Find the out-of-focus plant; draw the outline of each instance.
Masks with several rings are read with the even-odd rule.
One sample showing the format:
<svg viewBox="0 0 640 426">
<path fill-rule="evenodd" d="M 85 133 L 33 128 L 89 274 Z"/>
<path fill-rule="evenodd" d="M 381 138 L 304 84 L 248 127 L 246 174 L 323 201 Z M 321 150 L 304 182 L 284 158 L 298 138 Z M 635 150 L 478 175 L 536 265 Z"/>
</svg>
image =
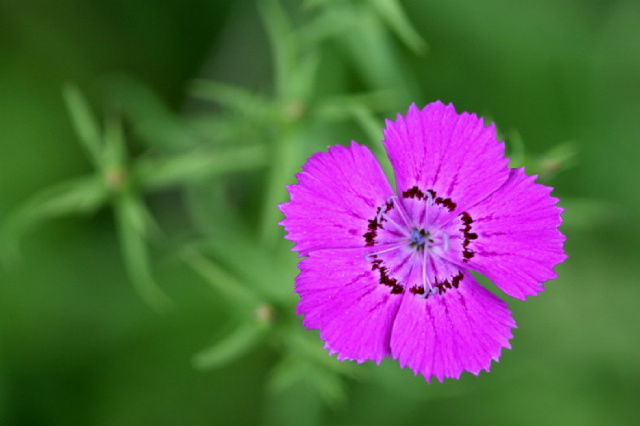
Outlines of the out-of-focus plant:
<svg viewBox="0 0 640 426">
<path fill-rule="evenodd" d="M 222 82 L 203 79 L 192 82 L 190 95 L 213 108 L 175 115 L 146 87 L 130 78 L 113 78 L 113 105 L 99 121 L 80 90 L 70 83 L 62 90 L 77 137 L 94 169 L 94 173 L 54 185 L 35 195 L 6 219 L 3 228 L 4 260 L 15 260 L 19 236 L 39 221 L 74 214 L 90 214 L 108 206 L 113 209 L 122 256 L 130 278 L 141 298 L 159 312 L 171 309 L 171 300 L 157 284 L 150 250 L 159 239 L 174 242 L 158 224 L 144 197 L 156 191 L 181 190 L 194 228 L 190 240 L 161 245 L 163 249 L 173 253 L 225 300 L 234 314 L 232 331 L 194 356 L 192 365 L 202 369 L 219 367 L 233 361 L 260 344 L 271 344 L 281 355 L 272 372 L 268 389 L 280 392 L 299 382 L 305 382 L 329 404 L 338 405 L 345 397 L 343 377 L 355 377 L 360 370 L 327 356 L 315 334 L 303 330 L 295 316 L 296 297 L 292 287 L 296 258 L 289 252 L 290 244 L 282 239 L 277 204 L 286 201 L 285 185 L 290 184 L 306 156 L 317 148 L 341 142 L 327 139 L 331 132 L 326 129 L 352 123 L 372 141 L 379 141 L 383 122 L 379 116 L 405 110 L 418 92 L 414 79 L 403 63 L 398 50 L 404 48 L 420 55 L 428 46 L 410 24 L 398 0 L 315 0 L 304 3 L 303 7 L 287 9 L 277 0 L 258 0 L 258 7 L 271 49 L 273 82 L 270 93 L 258 93 Z M 330 65 L 346 73 L 354 73 L 361 86 L 329 85 L 320 71 L 329 52 L 334 61 Z M 574 154 L 571 145 L 562 145 L 534 164 L 542 166 L 540 173 L 551 175 Z M 143 150 L 132 155 L 128 139 L 142 142 Z M 513 158 L 525 164 L 530 160 L 524 154 Z"/>
</svg>

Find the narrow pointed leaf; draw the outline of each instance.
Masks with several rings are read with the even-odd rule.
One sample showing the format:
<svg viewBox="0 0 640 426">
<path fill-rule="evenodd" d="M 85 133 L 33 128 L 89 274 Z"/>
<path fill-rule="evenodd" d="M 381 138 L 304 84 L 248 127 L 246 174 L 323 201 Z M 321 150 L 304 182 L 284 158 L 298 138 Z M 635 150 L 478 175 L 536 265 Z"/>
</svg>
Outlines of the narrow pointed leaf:
<svg viewBox="0 0 640 426">
<path fill-rule="evenodd" d="M 108 86 L 124 116 L 128 123 L 132 124 L 133 133 L 150 147 L 168 150 L 184 149 L 189 147 L 193 147 L 199 144 L 199 140 L 187 130 L 182 121 L 156 93 L 143 83 L 127 76 L 113 76 L 107 80 Z"/>
<path fill-rule="evenodd" d="M 86 99 L 74 84 L 68 84 L 63 87 L 63 97 L 67 106 L 71 119 L 74 128 L 81 144 L 87 153 L 91 161 L 97 166 L 101 164 L 102 150 L 100 129 L 97 121 L 93 115 Z"/>
<path fill-rule="evenodd" d="M 261 14 L 267 33 L 274 62 L 274 69 L 276 88 L 276 94 L 278 98 L 283 100 L 288 98 L 289 89 L 288 86 L 291 79 L 291 70 L 298 52 L 295 45 L 295 41 L 292 36 L 293 33 L 292 26 L 282 6 L 278 0 L 260 0 L 258 3 Z"/>
<path fill-rule="evenodd" d="M 116 215 L 122 253 L 128 274 L 136 290 L 142 299 L 151 307 L 160 312 L 166 311 L 171 305 L 171 301 L 158 286 L 153 277 L 150 258 L 149 250 L 145 236 L 148 229 L 149 218 L 139 207 L 139 201 L 129 194 L 121 194 L 114 207 Z"/>
<path fill-rule="evenodd" d="M 246 287 L 242 281 L 213 261 L 206 258 L 199 253 L 195 248 L 188 247 L 182 250 L 182 260 L 204 279 L 223 297 L 233 306 L 254 309 L 259 305 L 260 301 L 256 295 Z"/>
<path fill-rule="evenodd" d="M 105 121 L 104 140 L 104 162 L 107 167 L 124 167 L 127 155 L 121 119 L 112 113 L 108 115 Z"/>
<path fill-rule="evenodd" d="M 195 149 L 187 152 L 161 158 L 141 158 L 134 164 L 133 169 L 134 178 L 139 185 L 147 190 L 163 189 L 175 186 L 210 180 L 215 177 L 231 173 L 250 170 L 264 166 L 267 160 L 266 149 L 260 145 L 215 150 L 207 149 Z"/>
<path fill-rule="evenodd" d="M 213 81 L 203 80 L 197 80 L 192 83 L 190 92 L 193 96 L 217 103 L 233 111 L 244 114 L 249 117 L 257 121 L 261 121 L 269 117 L 272 112 L 273 108 L 268 101 L 258 94 L 242 88 L 228 84 Z"/>
<path fill-rule="evenodd" d="M 3 247 L 3 253 L 6 258 L 15 260 L 18 255 L 18 242 L 24 232 L 41 221 L 47 220 L 68 215 L 92 213 L 105 204 L 108 198 L 108 192 L 103 180 L 95 176 L 91 176 L 60 183 L 50 187 L 34 195 L 22 205 L 9 215 L 2 225 L 0 243 Z"/>
<path fill-rule="evenodd" d="M 372 5 L 379 15 L 399 38 L 416 54 L 425 52 L 428 48 L 427 44 L 414 28 L 411 24 L 398 0 L 372 0 Z"/>
<path fill-rule="evenodd" d="M 209 348 L 203 350 L 195 355 L 192 361 L 194 366 L 199 369 L 210 369 L 223 366 L 241 357 L 246 354 L 258 344 L 264 337 L 267 328 L 264 323 L 254 322 L 248 322 L 240 326 L 214 345 Z"/>
</svg>

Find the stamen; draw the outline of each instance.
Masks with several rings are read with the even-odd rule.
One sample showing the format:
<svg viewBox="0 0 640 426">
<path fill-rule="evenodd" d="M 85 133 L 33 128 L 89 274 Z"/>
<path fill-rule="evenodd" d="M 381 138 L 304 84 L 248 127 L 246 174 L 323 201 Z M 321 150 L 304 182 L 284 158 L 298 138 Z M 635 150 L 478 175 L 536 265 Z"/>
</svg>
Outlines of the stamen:
<svg viewBox="0 0 640 426">
<path fill-rule="evenodd" d="M 404 207 L 400 201 L 395 201 L 398 200 L 398 196 L 394 195 L 389 197 L 387 202 L 392 202 L 393 200 L 393 205 L 397 207 L 398 211 L 404 222 L 407 228 L 409 228 L 414 227 L 412 223 L 406 215 L 406 212 L 404 211 Z"/>
<path fill-rule="evenodd" d="M 407 227 L 403 226 L 392 219 L 388 213 L 391 207 L 386 208 L 381 208 L 376 217 L 376 222 L 381 224 L 383 219 L 389 223 L 394 225 L 403 235 L 407 236 Z M 398 203 L 392 203 L 391 205 L 396 208 L 399 212 L 404 221 L 406 221 L 406 217 L 403 210 L 402 206 Z M 397 198 L 396 196 L 392 196 L 388 198 L 387 203 L 391 202 L 393 198 Z"/>
<path fill-rule="evenodd" d="M 425 203 L 425 207 L 424 211 L 425 219 L 430 220 L 432 220 L 432 214 L 431 210 L 434 203 L 434 194 L 429 190 L 423 193 Z"/>
<path fill-rule="evenodd" d="M 446 252 L 449 250 L 450 244 L 450 238 L 448 234 L 449 233 L 443 232 L 442 235 L 443 246 L 442 247 L 444 252 Z"/>
<path fill-rule="evenodd" d="M 427 281 L 426 271 L 427 259 L 427 250 L 423 250 L 422 269 L 422 282 L 424 291 L 422 295 L 422 297 L 426 298 L 428 296 L 430 288 L 427 287 L 429 287 Z"/>
<path fill-rule="evenodd" d="M 380 254 L 395 250 L 404 246 L 406 246 L 406 242 L 399 242 L 401 243 L 389 244 L 383 244 L 380 246 L 390 246 L 387 248 L 374 252 L 365 254 L 365 259 L 369 262 L 373 261 L 371 259 L 372 256 L 376 256 Z"/>
</svg>

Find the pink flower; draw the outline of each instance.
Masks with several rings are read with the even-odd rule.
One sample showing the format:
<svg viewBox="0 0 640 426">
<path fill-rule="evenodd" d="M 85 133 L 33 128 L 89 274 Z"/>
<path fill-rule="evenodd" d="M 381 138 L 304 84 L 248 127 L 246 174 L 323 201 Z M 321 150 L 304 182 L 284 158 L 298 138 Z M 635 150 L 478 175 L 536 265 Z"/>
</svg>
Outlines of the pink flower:
<svg viewBox="0 0 640 426">
<path fill-rule="evenodd" d="M 520 300 L 543 291 L 542 282 L 557 277 L 552 268 L 564 260 L 563 235 L 559 230 L 562 209 L 556 206 L 558 200 L 550 195 L 552 188 L 535 183 L 535 177 L 526 176 L 523 169 L 509 169 L 503 143 L 497 140 L 493 124 L 487 127 L 475 114 L 457 113 L 453 106 L 435 102 L 420 110 L 412 104 L 405 118 L 399 114 L 395 122 L 387 120 L 383 142 L 395 172 L 397 196 L 369 148 L 353 142 L 349 148 L 338 145 L 311 157 L 297 176 L 299 183 L 288 187 L 291 201 L 280 206 L 286 218 L 281 223 L 302 259 L 295 289 L 300 296 L 298 314 L 304 314 L 303 324 L 309 329 L 319 329 L 326 348 L 340 360 L 375 361 L 390 357 L 427 379 L 459 378 L 464 370 L 477 375 L 499 359 L 502 348 L 509 348 L 515 323 L 506 303 L 480 285 L 469 271 L 474 270 L 488 277 L 505 293 Z"/>
</svg>

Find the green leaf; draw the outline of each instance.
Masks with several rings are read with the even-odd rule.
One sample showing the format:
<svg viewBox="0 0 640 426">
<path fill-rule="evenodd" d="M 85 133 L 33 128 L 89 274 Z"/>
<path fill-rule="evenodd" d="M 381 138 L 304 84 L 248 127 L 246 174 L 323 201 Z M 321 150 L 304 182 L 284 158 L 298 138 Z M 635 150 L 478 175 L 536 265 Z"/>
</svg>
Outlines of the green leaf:
<svg viewBox="0 0 640 426">
<path fill-rule="evenodd" d="M 71 119 L 74 128 L 81 144 L 86 151 L 91 161 L 97 166 L 101 165 L 102 156 L 101 135 L 100 129 L 97 121 L 93 115 L 86 99 L 75 84 L 67 83 L 63 88 L 63 97 L 66 103 Z"/>
<path fill-rule="evenodd" d="M 293 278 L 296 274 L 296 258 L 288 253 L 274 250 L 266 250 L 256 243 L 254 235 L 249 235 L 247 230 L 234 228 L 221 230 L 209 238 L 205 245 L 201 245 L 201 250 L 220 263 L 228 266 L 229 270 L 243 281 L 247 283 L 247 287 L 258 294 L 263 298 L 274 303 L 285 305 L 290 305 L 296 301 L 297 297 L 293 290 Z M 247 259 L 251 259 L 251 267 L 247 267 Z M 283 280 L 283 277 L 290 277 L 290 280 Z M 287 255 L 285 260 L 283 255 Z"/>
<path fill-rule="evenodd" d="M 399 93 L 395 90 L 384 89 L 386 90 L 380 90 L 362 93 L 326 97 L 316 103 L 314 113 L 323 119 L 336 119 L 345 118 L 350 110 L 355 107 L 363 107 L 373 112 L 379 113 L 398 110 L 398 108 L 403 107 Z"/>
<path fill-rule="evenodd" d="M 114 202 L 118 212 L 118 218 L 122 220 L 128 228 L 146 238 L 150 235 L 150 231 L 158 231 L 157 226 L 147 209 L 142 199 L 128 188 L 119 194 L 116 194 L 116 198 Z"/>
<path fill-rule="evenodd" d="M 312 368 L 309 373 L 309 375 L 305 377 L 306 381 L 309 382 L 319 395 L 322 400 L 329 406 L 334 409 L 337 409 L 343 406 L 347 400 L 347 395 L 343 379 L 338 375 L 330 371 L 327 371 L 323 369 Z"/>
<path fill-rule="evenodd" d="M 283 392 L 288 388 L 301 381 L 305 375 L 306 375 L 309 363 L 300 358 L 293 356 L 287 356 L 282 358 L 280 362 L 272 369 L 267 385 L 267 389 L 272 392 Z"/>
<path fill-rule="evenodd" d="M 376 146 L 380 146 L 379 142 L 382 136 L 382 125 L 383 121 L 378 119 L 372 112 L 372 111 L 361 105 L 353 105 L 350 111 L 355 120 L 367 135 L 369 139 Z"/>
<path fill-rule="evenodd" d="M 380 17 L 413 52 L 417 54 L 425 52 L 429 46 L 413 27 L 411 24 L 398 0 L 370 0 L 373 7 Z"/>
<path fill-rule="evenodd" d="M 114 204 L 122 254 L 128 274 L 139 296 L 151 307 L 157 311 L 164 312 L 171 306 L 171 301 L 158 286 L 153 277 L 150 258 L 149 249 L 145 238 L 152 224 L 150 217 L 140 200 L 127 191 L 120 193 Z"/>
<path fill-rule="evenodd" d="M 328 102 L 325 102 L 318 106 L 317 113 L 318 117 L 325 120 L 336 121 L 351 119 L 357 123 L 367 135 L 372 143 L 378 144 L 382 137 L 382 130 L 383 120 L 379 119 L 370 108 L 363 104 L 352 100 L 347 97 L 340 97 L 337 99 L 332 99 Z"/>
<path fill-rule="evenodd" d="M 265 333 L 268 329 L 266 323 L 256 322 L 248 322 L 241 325 L 220 341 L 208 348 L 203 350 L 195 355 L 192 361 L 194 366 L 198 369 L 209 369 L 221 367 L 241 357 L 247 353 L 263 340 Z"/>
<path fill-rule="evenodd" d="M 259 123 L 256 125 L 247 122 L 247 118 L 239 114 L 230 114 L 213 115 L 210 113 L 201 113 L 197 115 L 191 115 L 183 117 L 181 125 L 183 126 L 182 132 L 187 131 L 188 137 L 197 142 L 194 145 L 222 145 L 258 139 Z"/>
<path fill-rule="evenodd" d="M 326 369 L 300 358 L 290 356 L 283 359 L 272 371 L 267 385 L 268 391 L 281 393 L 301 382 L 307 385 L 329 406 L 335 409 L 343 406 L 347 398 L 344 382 L 340 376 L 334 372 Z"/>
<path fill-rule="evenodd" d="M 536 174 L 542 182 L 549 181 L 559 173 L 574 166 L 578 163 L 577 157 L 578 151 L 577 145 L 572 141 L 568 141 L 557 145 L 541 155 L 534 155 L 526 153 L 525 145 L 517 131 L 512 131 L 508 139 L 508 144 L 511 148 L 509 166 L 513 168 L 521 167 L 525 167 L 528 174 Z"/>
<path fill-rule="evenodd" d="M 270 43 L 274 66 L 275 83 L 276 97 L 281 100 L 291 100 L 289 96 L 289 83 L 292 77 L 291 72 L 298 53 L 293 36 L 292 26 L 282 6 L 278 0 L 260 0 L 258 4 L 262 19 L 266 28 L 268 38 Z"/>
<path fill-rule="evenodd" d="M 204 279 L 223 297 L 233 306 L 240 308 L 244 308 L 248 310 L 255 309 L 259 306 L 260 301 L 256 294 L 249 290 L 241 280 L 213 261 L 204 257 L 194 247 L 185 247 L 181 252 L 183 261 Z"/>
<path fill-rule="evenodd" d="M 566 210 L 562 213 L 563 219 L 563 224 L 562 226 L 564 230 L 577 230 L 582 231 L 600 229 L 615 229 L 618 224 L 633 221 L 633 214 L 629 206 L 614 204 L 611 200 L 582 198 L 563 197 L 559 205 Z"/>
<path fill-rule="evenodd" d="M 188 127 L 183 124 L 181 118 L 175 113 L 147 86 L 138 80 L 122 75 L 115 75 L 107 78 L 107 86 L 114 101 L 122 111 L 123 115 L 132 126 L 134 134 L 150 147 L 172 151 L 177 149 L 181 150 L 198 145 L 200 141 L 190 133 Z"/>
<path fill-rule="evenodd" d="M 205 181 L 215 177 L 231 173 L 250 170 L 265 166 L 267 161 L 266 149 L 260 145 L 220 149 L 195 149 L 185 153 L 175 154 L 162 158 L 142 158 L 137 160 L 133 166 L 133 176 L 138 185 L 146 190 L 154 190 Z"/>
<path fill-rule="evenodd" d="M 94 212 L 106 201 L 108 194 L 107 189 L 103 181 L 97 177 L 91 176 L 75 179 L 60 183 L 50 187 L 35 195 L 23 205 L 23 207 L 16 213 L 20 216 L 27 222 L 31 223 L 40 220 L 72 214 L 81 214 Z"/>
<path fill-rule="evenodd" d="M 403 104 L 408 104 L 415 100 L 415 94 L 420 92 L 416 79 L 400 58 L 399 53 L 394 45 L 389 33 L 377 14 L 371 8 L 364 5 L 358 7 L 354 7 L 353 16 L 353 26 L 348 37 L 340 37 L 335 41 L 343 45 L 347 51 L 348 59 L 352 61 L 365 83 L 375 90 L 393 89 L 397 91 Z"/>
<path fill-rule="evenodd" d="M 85 214 L 94 212 L 107 202 L 109 194 L 104 181 L 98 177 L 91 176 L 60 183 L 50 187 L 34 195 L 14 211 L 9 216 L 2 225 L 1 242 L 6 260 L 10 261 L 18 257 L 18 242 L 24 232 L 41 221 L 72 214 Z"/>
<path fill-rule="evenodd" d="M 302 49 L 311 49 L 315 48 L 326 40 L 342 35 L 353 27 L 353 16 L 350 5 L 346 4 L 342 4 L 334 7 L 324 7 L 321 13 L 303 26 L 298 32 L 297 36 Z"/>
<path fill-rule="evenodd" d="M 274 147 L 268 185 L 265 192 L 260 225 L 260 242 L 264 247 L 272 248 L 280 236 L 281 230 L 277 223 L 282 219 L 282 214 L 277 207 L 281 203 L 287 201 L 286 185 L 291 184 L 295 173 L 300 163 L 300 148 L 309 135 L 301 129 L 289 127 L 278 137 Z"/>
<path fill-rule="evenodd" d="M 524 142 L 520 134 L 517 130 L 512 130 L 509 134 L 507 140 L 506 138 L 506 143 L 509 150 L 508 156 L 509 158 L 509 166 L 512 168 L 516 168 L 524 166 L 526 159 L 526 151 Z M 498 140 L 503 140 L 505 139 L 500 133 L 499 129 L 497 129 Z"/>
<path fill-rule="evenodd" d="M 289 111 L 301 110 L 298 104 L 309 102 L 313 96 L 316 89 L 315 84 L 317 72 L 321 61 L 321 55 L 317 50 L 313 49 L 306 52 L 305 55 L 298 59 L 292 69 L 291 75 L 288 86 L 288 92 L 286 96 Z M 301 113 L 287 114 L 287 108 L 284 108 L 285 118 L 290 121 L 294 121 L 302 115 Z M 292 105 L 299 107 L 291 108 Z M 304 108 L 304 104 L 300 107 Z"/>
<path fill-rule="evenodd" d="M 334 357 L 329 355 L 327 351 L 323 346 L 321 341 L 316 334 L 296 328 L 287 334 L 287 341 L 290 345 L 289 348 L 292 354 L 310 361 L 317 365 L 337 373 L 345 375 L 354 378 L 358 377 L 360 369 L 355 368 L 354 364 L 337 361 Z"/>
<path fill-rule="evenodd" d="M 236 281 L 240 283 L 239 287 L 246 288 L 250 293 L 278 305 L 290 306 L 298 299 L 293 290 L 293 278 L 296 273 L 297 259 L 285 250 L 264 250 L 257 242 L 256 230 L 238 212 L 238 206 L 231 201 L 224 182 L 220 180 L 189 186 L 187 193 L 188 209 L 199 233 L 204 236 L 203 240 L 193 244 L 193 249 L 203 257 L 211 261 L 234 279 L 228 287 L 236 288 Z M 241 299 L 253 296 L 240 295 Z M 285 242 L 281 240 L 283 247 Z"/>
<path fill-rule="evenodd" d="M 371 148 L 383 164 L 387 162 L 387 157 L 380 142 L 382 138 L 382 132 L 384 121 L 374 112 L 385 112 L 389 110 L 396 110 L 404 107 L 399 100 L 398 92 L 391 90 L 386 90 L 362 94 L 345 96 L 337 96 L 326 99 L 317 104 L 313 112 L 314 116 L 321 120 L 334 121 L 354 120 L 366 134 L 369 140 Z"/>
<path fill-rule="evenodd" d="M 538 159 L 538 167 L 540 175 L 542 179 L 549 179 L 553 177 L 558 173 L 574 166 L 578 163 L 577 156 L 578 152 L 578 148 L 576 143 L 572 141 L 568 141 L 557 145 L 548 151 Z"/>
<path fill-rule="evenodd" d="M 191 86 L 190 92 L 193 96 L 213 102 L 217 103 L 233 111 L 243 114 L 257 122 L 263 122 L 274 116 L 274 108 L 269 101 L 258 94 L 242 88 L 228 84 L 206 80 L 195 80 Z"/>
<path fill-rule="evenodd" d="M 106 118 L 104 134 L 104 165 L 107 170 L 113 168 L 124 169 L 127 155 L 121 118 L 114 113 L 110 113 Z"/>
</svg>

